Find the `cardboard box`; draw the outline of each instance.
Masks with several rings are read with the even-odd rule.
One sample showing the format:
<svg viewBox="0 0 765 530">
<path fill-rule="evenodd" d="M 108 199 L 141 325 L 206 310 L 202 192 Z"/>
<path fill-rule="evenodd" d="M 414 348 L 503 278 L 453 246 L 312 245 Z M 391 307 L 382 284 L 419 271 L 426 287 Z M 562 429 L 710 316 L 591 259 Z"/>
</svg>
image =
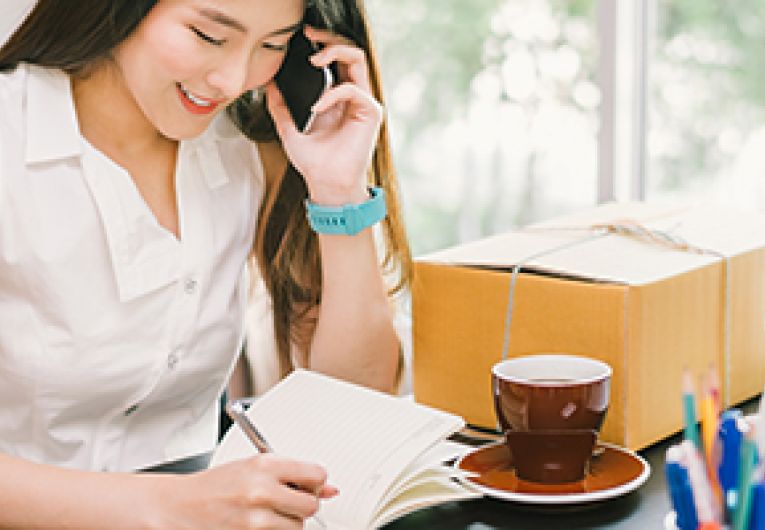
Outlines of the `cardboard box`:
<svg viewBox="0 0 765 530">
<path fill-rule="evenodd" d="M 490 367 L 501 359 L 513 266 L 523 263 L 513 290 L 508 357 L 545 352 L 562 352 L 594 357 L 609 363 L 614 370 L 610 407 L 601 438 L 637 450 L 682 429 L 681 384 L 683 368 L 689 368 L 699 379 L 713 364 L 721 368 L 723 399 L 729 406 L 761 393 L 765 379 L 765 216 L 709 207 L 674 208 L 633 203 L 612 204 L 439 252 L 417 260 L 413 299 L 413 390 L 417 401 L 462 415 L 468 423 L 485 427 L 496 427 L 490 384 Z M 625 226 L 624 220 L 639 222 L 632 229 L 651 229 L 651 233 L 624 235 L 593 229 L 593 225 L 615 223 Z M 677 244 L 661 241 L 661 233 L 684 239 L 690 246 L 680 250 Z"/>
</svg>

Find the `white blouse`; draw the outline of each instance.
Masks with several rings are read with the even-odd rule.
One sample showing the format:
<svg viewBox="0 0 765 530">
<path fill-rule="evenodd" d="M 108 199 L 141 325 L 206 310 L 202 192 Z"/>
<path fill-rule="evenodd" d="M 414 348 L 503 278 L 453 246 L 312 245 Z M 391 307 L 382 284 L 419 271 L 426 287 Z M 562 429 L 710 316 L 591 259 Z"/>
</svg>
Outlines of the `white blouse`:
<svg viewBox="0 0 765 530">
<path fill-rule="evenodd" d="M 241 345 L 246 298 L 246 259 L 254 236 L 256 217 L 263 193 L 263 171 L 255 145 L 240 134 L 225 116 L 219 116 L 201 137 L 180 143 L 176 171 L 180 240 L 158 224 L 127 172 L 89 144 L 79 132 L 68 76 L 59 71 L 24 65 L 0 76 L 0 451 L 38 462 L 91 470 L 132 470 L 210 450 L 216 442 L 218 409 L 217 401 Z"/>
</svg>

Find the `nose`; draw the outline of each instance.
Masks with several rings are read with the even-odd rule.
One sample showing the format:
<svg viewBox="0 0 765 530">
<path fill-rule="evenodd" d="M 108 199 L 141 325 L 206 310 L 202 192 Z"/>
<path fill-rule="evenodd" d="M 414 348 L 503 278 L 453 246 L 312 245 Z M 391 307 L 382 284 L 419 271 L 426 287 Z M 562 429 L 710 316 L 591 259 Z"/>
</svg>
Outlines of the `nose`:
<svg viewBox="0 0 765 530">
<path fill-rule="evenodd" d="M 248 89 L 247 84 L 250 64 L 249 57 L 244 57 L 242 53 L 237 55 L 233 55 L 218 63 L 208 72 L 207 79 L 208 84 L 219 92 L 225 99 L 234 99 L 238 97 Z"/>
</svg>

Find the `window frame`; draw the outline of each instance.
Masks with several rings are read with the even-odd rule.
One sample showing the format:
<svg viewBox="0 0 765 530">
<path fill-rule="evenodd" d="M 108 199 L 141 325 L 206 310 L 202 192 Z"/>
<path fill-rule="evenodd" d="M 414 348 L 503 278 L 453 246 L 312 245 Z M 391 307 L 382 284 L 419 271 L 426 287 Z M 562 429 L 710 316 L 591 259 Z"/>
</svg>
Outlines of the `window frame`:
<svg viewBox="0 0 765 530">
<path fill-rule="evenodd" d="M 598 68 L 599 82 L 602 97 L 600 111 L 600 130 L 598 136 L 598 188 L 597 203 L 624 200 L 644 201 L 646 197 L 647 181 L 648 87 L 650 58 L 657 0 L 598 0 L 597 11 L 600 56 Z"/>
</svg>

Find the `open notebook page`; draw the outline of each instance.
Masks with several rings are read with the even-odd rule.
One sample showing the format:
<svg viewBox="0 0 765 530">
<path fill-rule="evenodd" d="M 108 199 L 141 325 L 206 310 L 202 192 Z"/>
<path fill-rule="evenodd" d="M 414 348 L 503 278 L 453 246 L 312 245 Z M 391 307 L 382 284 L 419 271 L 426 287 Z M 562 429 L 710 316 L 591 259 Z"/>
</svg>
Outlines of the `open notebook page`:
<svg viewBox="0 0 765 530">
<path fill-rule="evenodd" d="M 411 401 L 391 396 L 304 370 L 297 370 L 256 401 L 247 414 L 278 454 L 321 464 L 327 469 L 330 483 L 338 487 L 341 493 L 333 499 L 323 501 L 320 516 L 326 522 L 358 529 L 366 527 L 371 521 L 375 507 L 403 470 L 427 449 L 465 424 L 461 418 L 416 404 Z M 255 454 L 256 450 L 235 425 L 226 436 L 213 458 L 212 466 Z"/>
<path fill-rule="evenodd" d="M 424 481 L 413 485 L 401 493 L 379 512 L 370 528 L 378 528 L 412 511 L 434 505 L 452 501 L 458 501 L 481 497 L 481 494 L 468 489 L 453 481 L 445 479 Z"/>
<path fill-rule="evenodd" d="M 376 514 L 382 510 L 405 490 L 419 483 L 426 482 L 445 482 L 452 483 L 451 478 L 459 478 L 469 476 L 474 474 L 459 469 L 451 465 L 446 465 L 445 462 L 454 460 L 470 451 L 470 447 L 445 440 L 443 440 L 427 450 L 405 468 L 395 480 L 393 484 L 378 502 L 374 510 Z"/>
</svg>

